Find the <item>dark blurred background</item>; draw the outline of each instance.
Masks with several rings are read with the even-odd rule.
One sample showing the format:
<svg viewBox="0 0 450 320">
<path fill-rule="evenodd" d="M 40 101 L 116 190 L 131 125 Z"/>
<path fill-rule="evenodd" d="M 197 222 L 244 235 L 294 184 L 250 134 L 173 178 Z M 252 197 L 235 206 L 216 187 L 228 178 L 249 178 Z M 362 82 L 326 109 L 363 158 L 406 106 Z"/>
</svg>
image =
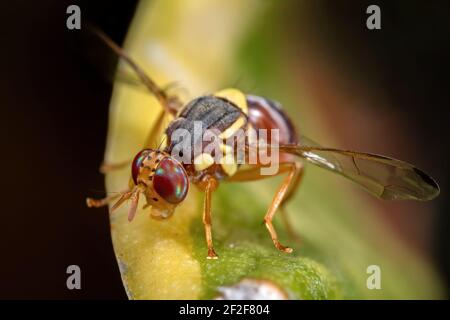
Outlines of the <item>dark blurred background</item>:
<svg viewBox="0 0 450 320">
<path fill-rule="evenodd" d="M 81 8 L 83 21 L 92 21 L 120 44 L 124 38 L 136 5 L 135 0 L 114 4 L 109 1 L 47 1 L 37 3 L 29 1 L 2 2 L 0 6 L 3 72 L 0 78 L 3 148 L 2 158 L 3 178 L 2 188 L 3 204 L 0 238 L 1 265 L 0 270 L 0 298 L 81 299 L 105 298 L 126 299 L 112 249 L 107 210 L 88 210 L 85 205 L 85 195 L 104 189 L 103 176 L 98 173 L 98 167 L 102 160 L 106 138 L 108 106 L 111 87 L 82 56 L 76 32 L 65 29 L 67 5 L 78 4 Z M 449 198 L 446 191 L 449 184 L 448 122 L 450 35 L 450 4 L 445 1 L 315 1 L 287 5 L 286 22 L 281 30 L 293 35 L 301 31 L 321 40 L 314 45 L 315 51 L 334 56 L 338 71 L 350 67 L 355 71 L 352 81 L 380 88 L 392 103 L 379 108 L 369 104 L 366 109 L 356 109 L 350 104 L 338 110 L 326 109 L 329 121 L 342 141 L 352 141 L 350 148 L 366 150 L 381 144 L 388 144 L 390 148 L 402 149 L 406 159 L 414 159 L 440 182 L 442 191 L 428 215 L 414 211 L 414 205 L 399 205 L 400 214 L 387 219 L 419 253 L 434 263 L 449 287 Z M 325 109 L 332 95 L 334 102 L 339 92 L 329 92 L 330 86 L 339 89 L 340 79 L 319 71 L 327 66 L 311 64 L 294 66 L 304 72 L 300 76 Z M 378 4 L 382 11 L 382 30 L 370 31 L 365 28 L 366 9 L 369 4 Z M 66 287 L 66 267 L 72 264 L 80 265 L 82 272 L 82 290 L 69 291 Z M 365 133 L 383 133 L 384 138 L 360 141 L 347 138 L 360 130 L 363 134 L 367 122 L 379 123 Z M 293 43 L 291 47 L 293 56 L 308 53 L 303 45 Z M 400 136 L 394 142 L 390 141 L 393 133 Z M 341 96 L 343 102 L 353 97 Z M 389 204 L 391 212 L 396 205 Z"/>
</svg>

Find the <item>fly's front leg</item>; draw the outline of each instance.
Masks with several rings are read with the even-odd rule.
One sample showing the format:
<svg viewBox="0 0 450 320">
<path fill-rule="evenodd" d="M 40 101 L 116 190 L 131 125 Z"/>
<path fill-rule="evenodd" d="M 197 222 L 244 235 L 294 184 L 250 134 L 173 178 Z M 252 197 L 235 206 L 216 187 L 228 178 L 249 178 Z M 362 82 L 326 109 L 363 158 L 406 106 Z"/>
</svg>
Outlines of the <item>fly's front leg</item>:
<svg viewBox="0 0 450 320">
<path fill-rule="evenodd" d="M 101 199 L 96 199 L 88 197 L 86 200 L 86 203 L 89 208 L 94 207 L 92 208 L 97 208 L 102 207 L 108 205 L 108 204 L 121 196 L 120 192 L 119 194 L 117 194 L 111 195 Z"/>
<path fill-rule="evenodd" d="M 164 109 L 160 111 L 155 123 L 151 130 L 146 139 L 146 143 L 145 147 L 157 147 L 157 141 L 158 137 L 163 125 L 165 116 L 168 114 Z M 100 172 L 104 174 L 129 166 L 132 161 L 132 159 L 126 161 L 118 163 L 110 163 L 104 162 L 100 168 Z M 102 199 L 98 199 L 88 198 L 86 200 L 88 207 L 93 207 L 98 208 L 106 205 L 113 200 L 119 197 L 120 194 L 106 197 Z M 134 185 L 130 177 L 129 185 L 130 183 L 130 188 Z M 127 192 L 131 190 L 127 190 Z"/>
<path fill-rule="evenodd" d="M 86 198 L 86 202 L 88 207 L 98 208 L 101 207 L 105 206 L 109 204 L 113 201 L 119 198 L 118 203 L 120 202 L 120 204 L 124 201 L 129 199 L 130 198 L 133 191 L 132 188 L 131 188 L 124 191 L 107 196 L 105 198 L 99 199 L 90 198 L 90 197 Z M 112 210 L 116 209 L 114 208 L 114 206 Z M 118 204 L 116 203 L 115 207 Z"/>
<path fill-rule="evenodd" d="M 203 222 L 205 230 L 206 242 L 207 242 L 208 252 L 207 259 L 217 259 L 218 257 L 214 250 L 212 236 L 211 208 L 211 202 L 212 192 L 216 189 L 217 185 L 217 180 L 211 177 L 206 178 L 205 195 L 203 213 Z"/>
<path fill-rule="evenodd" d="M 108 205 L 110 203 L 116 199 L 119 198 L 114 204 L 111 208 L 110 213 L 112 213 L 119 207 L 128 200 L 131 200 L 131 205 L 129 210 L 128 219 L 129 221 L 133 220 L 136 212 L 139 199 L 139 195 L 142 190 L 142 188 L 138 186 L 133 188 L 111 196 L 108 196 L 102 199 L 87 198 L 86 201 L 88 207 L 94 207 L 96 208 Z"/>
</svg>

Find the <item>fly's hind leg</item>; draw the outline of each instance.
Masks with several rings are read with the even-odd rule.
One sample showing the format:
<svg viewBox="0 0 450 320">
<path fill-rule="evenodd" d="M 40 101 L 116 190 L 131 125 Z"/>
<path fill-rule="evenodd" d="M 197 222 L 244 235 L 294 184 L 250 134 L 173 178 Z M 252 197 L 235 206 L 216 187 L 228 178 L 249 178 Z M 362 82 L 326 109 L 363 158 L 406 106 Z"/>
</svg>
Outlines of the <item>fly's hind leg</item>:
<svg viewBox="0 0 450 320">
<path fill-rule="evenodd" d="M 294 162 L 295 169 L 295 174 L 289 187 L 282 201 L 279 206 L 280 216 L 283 223 L 285 229 L 289 237 L 297 243 L 301 243 L 301 238 L 299 234 L 293 229 L 289 219 L 288 214 L 285 207 L 287 203 L 297 191 L 300 184 L 302 180 L 304 171 L 302 162 Z"/>
<path fill-rule="evenodd" d="M 291 253 L 293 249 L 282 245 L 279 241 L 278 236 L 272 222 L 277 209 L 283 209 L 283 205 L 289 200 L 296 190 L 301 181 L 303 170 L 303 165 L 299 162 L 290 162 L 286 163 L 281 163 L 277 175 L 288 172 L 288 174 L 279 188 L 274 197 L 264 218 L 264 223 L 276 248 L 282 252 Z M 234 176 L 229 179 L 229 181 L 252 181 L 272 177 L 267 175 L 261 175 L 260 170 L 262 166 L 257 166 L 255 167 L 237 172 Z M 282 219 L 287 223 L 288 225 L 287 219 Z M 289 224 L 287 227 L 290 228 Z M 282 217 L 286 218 L 286 216 Z"/>
<path fill-rule="evenodd" d="M 281 251 L 286 253 L 290 253 L 294 250 L 292 248 L 284 246 L 279 242 L 277 233 L 273 225 L 272 221 L 275 214 L 278 208 L 282 204 L 284 196 L 286 195 L 291 184 L 294 180 L 296 173 L 295 164 L 291 164 L 288 174 L 279 188 L 273 199 L 271 204 L 264 218 L 264 223 L 267 229 L 276 248 Z"/>
</svg>

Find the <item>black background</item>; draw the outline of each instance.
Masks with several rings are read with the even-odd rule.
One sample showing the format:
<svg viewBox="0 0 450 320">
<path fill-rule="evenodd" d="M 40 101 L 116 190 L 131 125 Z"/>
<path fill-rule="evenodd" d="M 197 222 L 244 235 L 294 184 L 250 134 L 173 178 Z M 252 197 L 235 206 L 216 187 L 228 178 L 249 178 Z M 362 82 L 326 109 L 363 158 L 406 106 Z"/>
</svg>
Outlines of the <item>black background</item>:
<svg viewBox="0 0 450 320">
<path fill-rule="evenodd" d="M 103 188 L 103 178 L 98 172 L 98 166 L 102 161 L 106 137 L 108 104 L 111 88 L 81 56 L 77 48 L 76 31 L 66 30 L 66 7 L 71 4 L 81 5 L 82 21 L 90 20 L 121 44 L 135 8 L 135 1 L 115 3 L 108 1 L 46 1 L 3 2 L 0 6 L 2 43 L 1 58 L 3 64 L 0 88 L 2 119 L 2 219 L 0 233 L 0 298 L 81 299 L 105 298 L 126 299 L 112 249 L 106 210 L 88 210 L 85 205 L 85 196 Z M 416 122 L 418 132 L 425 132 L 430 141 L 422 142 L 424 150 L 432 158 L 443 192 L 438 200 L 439 210 L 435 223 L 435 257 L 448 282 L 449 257 L 448 252 L 448 198 L 445 193 L 449 180 L 448 124 L 449 88 L 449 66 L 450 12 L 448 2 L 376 1 L 383 9 L 383 26 L 395 22 L 396 28 L 384 28 L 376 38 L 365 37 L 360 25 L 365 19 L 365 9 L 369 3 L 353 1 L 320 1 L 318 6 L 335 30 L 334 36 L 344 39 L 355 38 L 360 45 L 371 48 L 374 59 L 385 66 L 384 81 L 389 81 L 397 108 L 407 108 L 412 120 Z M 82 272 L 82 290 L 69 291 L 66 287 L 66 267 L 71 264 L 80 265 Z M 408 47 L 398 45 L 398 37 L 409 38 Z M 390 74 L 393 64 L 404 72 Z"/>
<path fill-rule="evenodd" d="M 82 9 L 82 21 L 91 20 L 113 37 L 120 43 L 124 37 L 135 6 L 134 1 L 114 5 L 107 1 L 88 1 L 79 3 L 71 1 L 16 1 L 2 4 L 3 53 L 6 71 L 3 75 L 1 87 L 3 122 L 2 129 L 7 151 L 3 153 L 4 171 L 8 182 L 3 185 L 8 195 L 4 198 L 2 231 L 0 245 L 2 265 L 0 275 L 0 298 L 55 298 L 60 299 L 83 298 L 126 298 L 121 282 L 114 256 L 110 238 L 108 216 L 105 210 L 88 210 L 84 200 L 87 194 L 98 194 L 93 190 L 104 190 L 103 177 L 98 172 L 98 167 L 102 160 L 106 138 L 108 105 L 111 88 L 84 59 L 75 45 L 80 43 L 74 32 L 66 28 L 66 7 L 71 4 L 78 4 Z M 69 291 L 66 287 L 66 267 L 72 264 L 80 265 L 82 273 L 82 290 Z"/>
</svg>

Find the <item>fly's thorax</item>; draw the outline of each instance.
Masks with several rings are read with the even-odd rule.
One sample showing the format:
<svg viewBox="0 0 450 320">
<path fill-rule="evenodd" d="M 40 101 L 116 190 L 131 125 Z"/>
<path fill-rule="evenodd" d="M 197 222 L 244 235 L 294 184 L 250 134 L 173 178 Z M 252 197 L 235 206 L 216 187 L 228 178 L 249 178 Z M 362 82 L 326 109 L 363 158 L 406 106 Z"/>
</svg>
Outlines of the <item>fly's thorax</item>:
<svg viewBox="0 0 450 320">
<path fill-rule="evenodd" d="M 247 102 L 243 93 L 235 89 L 225 89 L 213 95 L 200 97 L 191 101 L 179 112 L 176 119 L 170 123 L 165 133 L 165 140 L 167 144 L 165 150 L 182 163 L 191 174 L 197 176 L 199 172 L 211 174 L 219 178 L 233 175 L 236 171 L 238 166 L 234 158 L 235 140 L 238 130 L 244 135 L 247 125 Z M 240 140 L 245 141 L 245 138 Z"/>
</svg>

